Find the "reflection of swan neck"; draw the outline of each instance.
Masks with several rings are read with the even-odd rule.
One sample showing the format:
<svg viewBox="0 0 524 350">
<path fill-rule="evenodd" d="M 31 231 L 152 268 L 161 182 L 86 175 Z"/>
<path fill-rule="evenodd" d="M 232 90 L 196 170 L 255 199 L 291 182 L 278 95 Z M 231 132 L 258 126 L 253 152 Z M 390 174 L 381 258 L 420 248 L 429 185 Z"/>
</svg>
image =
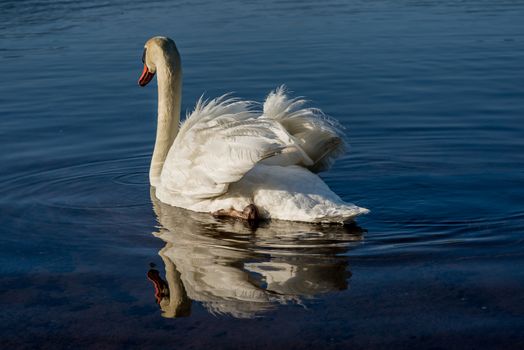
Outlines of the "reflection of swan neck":
<svg viewBox="0 0 524 350">
<path fill-rule="evenodd" d="M 159 251 L 159 254 L 163 261 L 165 266 L 167 284 L 169 291 L 169 296 L 160 302 L 160 306 L 163 312 L 162 316 L 168 318 L 189 316 L 191 311 L 191 301 L 187 296 L 182 282 L 180 278 L 180 272 L 176 271 L 176 267 L 173 263 L 164 253 L 167 250 L 171 248 L 172 244 L 168 243 L 164 248 Z"/>
<path fill-rule="evenodd" d="M 180 118 L 182 79 L 181 59 L 175 45 L 173 50 L 165 50 L 156 60 L 158 88 L 158 117 L 156 138 L 150 170 L 150 180 L 152 185 L 156 187 L 165 160 L 168 152 L 177 134 L 179 125 Z"/>
</svg>

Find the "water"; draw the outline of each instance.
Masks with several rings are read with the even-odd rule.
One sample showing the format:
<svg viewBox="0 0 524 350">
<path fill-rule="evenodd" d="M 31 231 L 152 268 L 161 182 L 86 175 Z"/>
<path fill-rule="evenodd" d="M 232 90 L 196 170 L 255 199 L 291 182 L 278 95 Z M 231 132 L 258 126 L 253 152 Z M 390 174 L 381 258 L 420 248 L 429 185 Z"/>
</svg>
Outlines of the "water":
<svg viewBox="0 0 524 350">
<path fill-rule="evenodd" d="M 79 347 L 138 348 L 389 348 L 524 348 L 524 121 L 524 3 L 520 1 L 326 1 L 246 2 L 90 1 L 5 1 L 0 2 L 0 137 L 1 143 L 0 204 L 2 228 L 0 251 L 0 334 L 4 348 L 26 347 L 61 348 Z M 184 63 L 184 109 L 191 109 L 199 95 L 215 96 L 232 90 L 242 98 L 262 100 L 268 91 L 283 83 L 347 126 L 352 150 L 322 177 L 342 198 L 373 210 L 348 228 L 271 222 L 256 229 L 235 222 L 221 221 L 161 205 L 150 193 L 147 175 L 155 128 L 156 90 L 154 84 L 143 89 L 137 87 L 143 43 L 152 35 L 164 34 L 176 39 Z"/>
</svg>

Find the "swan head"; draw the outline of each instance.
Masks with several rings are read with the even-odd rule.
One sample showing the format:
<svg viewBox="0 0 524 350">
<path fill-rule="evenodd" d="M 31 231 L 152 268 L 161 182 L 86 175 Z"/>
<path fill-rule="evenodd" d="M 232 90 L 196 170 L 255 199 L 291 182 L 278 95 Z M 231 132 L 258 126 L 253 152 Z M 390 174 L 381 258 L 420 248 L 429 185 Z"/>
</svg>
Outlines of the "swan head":
<svg viewBox="0 0 524 350">
<path fill-rule="evenodd" d="M 169 62 L 172 58 L 176 56 L 177 52 L 176 46 L 173 40 L 169 38 L 161 36 L 157 36 L 150 39 L 145 44 L 142 59 L 144 66 L 143 71 L 138 81 L 138 84 L 143 87 L 151 81 L 157 70 L 157 65 L 161 62 Z"/>
</svg>

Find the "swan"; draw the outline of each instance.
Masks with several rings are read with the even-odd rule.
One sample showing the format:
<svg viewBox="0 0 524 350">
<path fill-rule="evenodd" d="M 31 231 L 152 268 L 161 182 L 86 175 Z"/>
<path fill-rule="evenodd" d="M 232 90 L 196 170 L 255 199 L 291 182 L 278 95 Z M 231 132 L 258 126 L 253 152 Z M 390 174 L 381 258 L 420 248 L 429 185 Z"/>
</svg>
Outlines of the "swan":
<svg viewBox="0 0 524 350">
<path fill-rule="evenodd" d="M 150 184 L 154 187 L 157 198 L 164 203 L 197 212 L 207 212 L 219 217 L 231 217 L 249 220 L 272 219 L 307 222 L 342 223 L 350 221 L 369 210 L 344 201 L 330 189 L 316 173 L 329 169 L 335 158 L 343 154 L 345 149 L 344 136 L 339 125 L 316 109 L 303 107 L 305 100 L 298 98 L 292 99 L 287 96 L 285 88 L 281 87 L 271 92 L 264 103 L 262 111 L 257 112 L 255 103 L 232 98 L 229 94 L 210 100 L 199 99 L 194 110 L 180 123 L 182 80 L 181 58 L 175 42 L 169 38 L 159 36 L 149 39 L 145 44 L 142 59 L 144 67 L 138 82 L 141 87 L 146 86 L 156 74 L 158 86 L 158 117 L 155 143 L 149 172 Z"/>
</svg>

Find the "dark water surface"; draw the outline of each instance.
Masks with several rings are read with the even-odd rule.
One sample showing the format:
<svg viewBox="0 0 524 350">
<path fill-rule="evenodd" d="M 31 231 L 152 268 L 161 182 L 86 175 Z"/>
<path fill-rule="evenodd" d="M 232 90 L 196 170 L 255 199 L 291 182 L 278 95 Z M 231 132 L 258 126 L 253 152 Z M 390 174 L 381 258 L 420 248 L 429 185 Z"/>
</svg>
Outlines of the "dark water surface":
<svg viewBox="0 0 524 350">
<path fill-rule="evenodd" d="M 1 142 L 0 205 L 2 229 L 0 251 L 0 335 L 2 347 L 83 348 L 311 348 L 433 348 L 524 348 L 524 1 L 387 1 L 176 2 L 166 1 L 5 1 L 0 1 L 0 138 Z M 348 228 L 274 222 L 255 229 L 164 206 L 151 196 L 147 176 L 155 129 L 156 87 L 137 88 L 143 43 L 151 36 L 161 34 L 176 39 L 185 65 L 183 109 L 190 109 L 203 92 L 212 97 L 232 90 L 242 98 L 262 100 L 269 90 L 284 83 L 348 127 L 351 151 L 322 177 L 343 199 L 371 209 L 372 213 Z"/>
</svg>

